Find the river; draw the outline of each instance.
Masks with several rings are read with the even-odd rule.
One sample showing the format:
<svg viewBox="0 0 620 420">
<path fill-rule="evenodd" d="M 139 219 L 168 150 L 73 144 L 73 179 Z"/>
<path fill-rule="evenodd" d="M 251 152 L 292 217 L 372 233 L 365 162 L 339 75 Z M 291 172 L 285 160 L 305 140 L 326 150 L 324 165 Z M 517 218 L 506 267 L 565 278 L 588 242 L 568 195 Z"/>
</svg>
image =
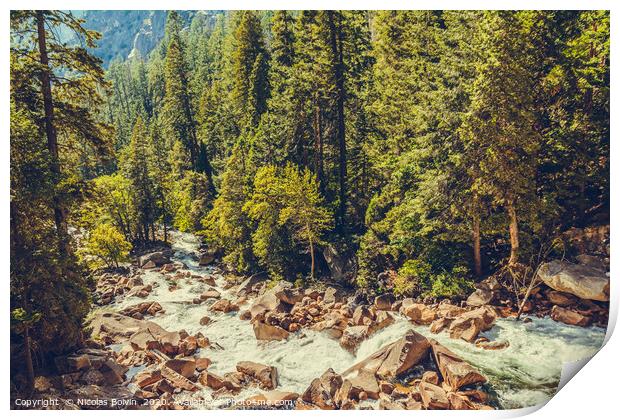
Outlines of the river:
<svg viewBox="0 0 620 420">
<path fill-rule="evenodd" d="M 278 367 L 280 385 L 278 389 L 302 393 L 314 378 L 319 376 L 330 367 L 340 373 L 385 345 L 398 339 L 410 328 L 437 340 L 476 367 L 488 378 L 502 408 L 522 408 L 546 402 L 556 391 L 563 363 L 577 360 L 593 355 L 603 343 L 606 330 L 596 327 L 584 328 L 565 325 L 548 319 L 533 318 L 531 323 L 517 322 L 511 319 L 498 319 L 494 327 L 482 335 L 494 340 L 508 340 L 511 346 L 502 350 L 484 350 L 464 341 L 451 339 L 445 334 L 430 334 L 428 327 L 415 325 L 396 314 L 396 322 L 363 342 L 355 356 L 340 347 L 338 342 L 323 333 L 307 330 L 291 335 L 288 340 L 257 343 L 250 322 L 241 320 L 236 312 L 226 314 L 209 312 L 206 304 L 191 304 L 192 299 L 200 295 L 206 285 L 198 282 L 178 281 L 179 289 L 170 292 L 162 274 L 148 270 L 141 276 L 145 284 L 160 283 L 153 290 L 148 299 L 160 302 L 166 314 L 159 314 L 152 320 L 171 332 L 184 329 L 191 334 L 201 332 L 213 343 L 218 343 L 222 349 L 202 349 L 201 355 L 210 358 L 213 364 L 208 368 L 218 374 L 235 371 L 236 362 L 248 360 Z M 190 234 L 173 232 L 173 261 L 185 263 L 192 274 L 204 275 L 214 273 L 214 267 L 200 267 L 194 256 L 200 244 L 198 238 Z M 116 311 L 144 300 L 137 297 L 129 297 L 100 309 Z M 223 289 L 224 279 L 216 275 L 217 288 L 223 298 L 234 299 L 233 292 Z M 207 314 L 214 322 L 202 327 L 198 321 Z M 210 389 L 193 395 L 211 401 Z M 246 390 L 236 398 L 243 398 L 256 394 L 257 390 Z M 220 405 L 224 401 L 212 400 L 212 408 Z M 132 375 L 139 369 L 130 369 Z"/>
</svg>

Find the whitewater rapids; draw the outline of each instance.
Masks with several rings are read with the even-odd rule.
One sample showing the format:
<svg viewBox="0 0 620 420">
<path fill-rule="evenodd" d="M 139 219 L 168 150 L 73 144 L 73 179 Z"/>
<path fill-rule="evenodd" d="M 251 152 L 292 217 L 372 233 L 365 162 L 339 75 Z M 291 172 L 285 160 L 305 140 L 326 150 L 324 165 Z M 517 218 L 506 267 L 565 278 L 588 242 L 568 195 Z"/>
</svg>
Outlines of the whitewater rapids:
<svg viewBox="0 0 620 420">
<path fill-rule="evenodd" d="M 178 280 L 179 289 L 169 292 L 163 275 L 156 271 L 146 271 L 142 276 L 144 284 L 160 283 L 150 294 L 149 299 L 160 302 L 166 314 L 159 314 L 152 319 L 168 331 L 186 330 L 190 334 L 201 332 L 213 343 L 217 343 L 222 349 L 202 349 L 200 355 L 209 358 L 213 363 L 208 369 L 218 374 L 234 372 L 239 361 L 247 360 L 276 366 L 279 376 L 279 389 L 301 393 L 306 389 L 312 380 L 331 368 L 340 373 L 385 345 L 401 338 L 408 329 L 413 329 L 430 338 L 434 338 L 480 370 L 488 379 L 503 409 L 528 407 L 548 401 L 556 391 L 563 363 L 574 361 L 593 355 L 603 343 L 606 330 L 596 327 L 584 328 L 565 325 L 551 320 L 534 318 L 531 323 L 518 322 L 511 319 L 498 319 L 492 329 L 482 334 L 492 340 L 508 340 L 511 346 L 502 350 L 484 350 L 464 341 L 451 339 L 445 334 L 431 334 L 427 327 L 414 325 L 395 313 L 396 322 L 364 341 L 355 356 L 340 347 L 337 341 L 322 333 L 305 329 L 292 335 L 285 341 L 257 343 L 250 322 L 241 320 L 236 312 L 226 314 L 208 311 L 208 305 L 190 303 L 207 286 L 191 279 Z M 185 263 L 191 273 L 203 276 L 213 273 L 213 267 L 200 267 L 195 258 L 199 243 L 198 238 L 190 234 L 172 232 L 174 261 Z M 113 303 L 101 309 L 116 311 L 144 300 L 137 297 L 128 297 L 118 303 Z M 203 390 L 191 396 L 203 398 L 214 409 L 225 402 L 212 399 L 210 390 Z M 236 296 L 223 288 L 224 278 L 216 275 L 217 289 L 223 298 L 235 300 Z M 258 389 L 247 389 L 235 398 L 240 400 L 258 393 Z M 207 314 L 212 320 L 208 326 L 201 326 L 199 320 Z M 134 374 L 140 369 L 132 368 L 128 374 Z"/>
</svg>

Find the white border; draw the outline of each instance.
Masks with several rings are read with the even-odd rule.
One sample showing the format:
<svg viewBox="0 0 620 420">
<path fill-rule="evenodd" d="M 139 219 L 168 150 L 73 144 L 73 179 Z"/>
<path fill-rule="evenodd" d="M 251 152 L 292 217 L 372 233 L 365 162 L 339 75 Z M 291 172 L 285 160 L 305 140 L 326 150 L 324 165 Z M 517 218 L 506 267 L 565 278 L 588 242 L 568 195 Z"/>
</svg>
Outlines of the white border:
<svg viewBox="0 0 620 420">
<path fill-rule="evenodd" d="M 8 323 L 9 293 L 9 116 L 9 24 L 9 9 L 18 9 L 124 9 L 286 9 L 290 10 L 307 9 L 548 9 L 612 9 L 612 37 L 611 50 L 612 62 L 617 56 L 617 27 L 614 9 L 619 9 L 618 2 L 599 0 L 582 1 L 566 0 L 512 0 L 508 1 L 472 0 L 427 0 L 407 1 L 385 0 L 374 2 L 366 0 L 350 1 L 335 0 L 291 1 L 264 0 L 260 1 L 192 1 L 184 0 L 151 2 L 131 0 L 110 0 L 99 3 L 72 0 L 56 1 L 26 0 L 18 1 L 10 0 L 2 3 L 2 34 L 0 38 L 0 48 L 2 60 L 1 75 L 5 90 L 0 98 L 2 114 L 2 132 L 0 173 L 2 206 L 0 210 L 3 223 L 0 231 L 4 240 L 1 245 L 2 269 L 4 276 L 2 303 L 5 320 L 2 326 L 3 355 L 0 361 L 4 372 L 9 372 L 9 327 Z M 408 418 L 501 418 L 514 417 L 534 412 L 531 419 L 545 419 L 551 417 L 566 419 L 610 418 L 617 409 L 619 368 L 618 357 L 620 350 L 618 339 L 611 336 L 617 318 L 619 293 L 615 282 L 611 286 L 612 304 L 607 338 L 608 342 L 578 375 L 574 378 L 541 410 L 536 407 L 520 410 L 484 412 L 452 411 L 448 412 L 372 411 L 312 412 L 248 411 L 195 411 L 182 413 L 130 411 L 114 413 L 113 415 L 123 417 L 127 416 L 153 419 L 165 416 L 179 416 L 197 418 L 213 415 L 219 418 L 276 417 L 287 418 L 292 415 L 305 417 L 316 416 L 327 418 L 338 416 Z M 42 416 L 59 417 L 88 416 L 94 418 L 108 418 L 110 411 L 72 411 L 12 411 L 10 415 L 19 418 Z M 618 218 L 617 183 L 612 181 L 612 194 L 611 203 L 612 249 L 615 242 Z M 9 378 L 4 378 L 0 395 L 4 411 L 9 409 Z M 617 159 L 617 147 L 611 146 L 612 163 Z M 610 102 L 618 104 L 616 92 L 612 90 Z M 614 63 L 611 70 L 612 84 L 618 66 Z M 617 272 L 617 262 L 612 258 L 611 273 Z M 615 121 L 618 114 L 613 106 L 611 121 Z M 617 173 L 612 165 L 611 170 L 612 180 Z M 612 139 L 614 134 L 612 122 Z"/>
</svg>

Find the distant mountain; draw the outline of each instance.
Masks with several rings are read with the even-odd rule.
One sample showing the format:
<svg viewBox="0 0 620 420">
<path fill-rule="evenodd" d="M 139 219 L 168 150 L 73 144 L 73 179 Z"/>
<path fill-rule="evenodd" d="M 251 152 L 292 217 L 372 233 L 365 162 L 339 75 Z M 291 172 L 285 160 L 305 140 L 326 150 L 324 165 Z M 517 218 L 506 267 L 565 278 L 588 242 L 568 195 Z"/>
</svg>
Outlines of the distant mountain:
<svg viewBox="0 0 620 420">
<path fill-rule="evenodd" d="M 85 20 L 85 27 L 99 32 L 103 35 L 96 48 L 92 52 L 103 60 L 103 64 L 106 69 L 110 62 L 115 59 L 123 60 L 131 56 L 138 54 L 144 57 L 151 52 L 164 36 L 166 19 L 168 12 L 163 10 L 150 11 L 146 10 L 90 10 L 86 11 L 72 11 L 75 15 Z M 222 11 L 178 11 L 188 26 L 195 15 L 217 15 Z"/>
</svg>

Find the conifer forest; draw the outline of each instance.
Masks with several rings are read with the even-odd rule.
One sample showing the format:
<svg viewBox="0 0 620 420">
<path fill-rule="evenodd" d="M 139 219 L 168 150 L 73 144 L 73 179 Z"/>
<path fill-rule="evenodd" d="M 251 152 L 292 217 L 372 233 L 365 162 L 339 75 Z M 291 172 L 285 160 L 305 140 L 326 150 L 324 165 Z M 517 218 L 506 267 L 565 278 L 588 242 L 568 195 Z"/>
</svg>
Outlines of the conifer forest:
<svg viewBox="0 0 620 420">
<path fill-rule="evenodd" d="M 13 10 L 10 14 L 10 286 L 11 408 L 149 408 L 392 409 L 503 409 L 527 407 L 548 401 L 556 391 L 562 363 L 593 355 L 602 344 L 609 316 L 610 122 L 610 13 L 606 11 L 360 11 L 338 10 L 270 11 L 99 11 Z"/>
</svg>

